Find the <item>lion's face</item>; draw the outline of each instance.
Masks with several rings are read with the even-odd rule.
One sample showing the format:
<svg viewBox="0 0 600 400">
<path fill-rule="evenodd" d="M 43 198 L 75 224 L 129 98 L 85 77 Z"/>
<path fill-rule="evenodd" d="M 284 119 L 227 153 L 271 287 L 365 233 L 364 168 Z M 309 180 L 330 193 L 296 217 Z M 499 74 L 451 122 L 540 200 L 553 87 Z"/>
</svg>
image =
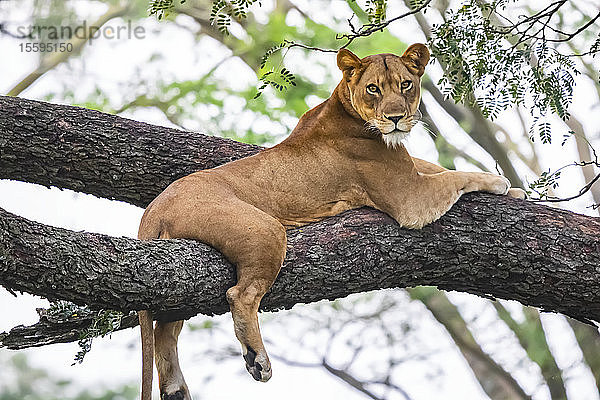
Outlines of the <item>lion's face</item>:
<svg viewBox="0 0 600 400">
<path fill-rule="evenodd" d="M 345 80 L 348 86 L 352 106 L 365 122 L 367 129 L 381 135 L 382 139 L 390 146 L 396 146 L 406 137 L 414 125 L 418 122 L 420 114 L 418 110 L 420 99 L 420 80 L 430 56 L 426 47 L 422 44 L 412 44 L 401 57 L 391 54 L 380 54 L 366 57 L 361 59 L 346 49 L 339 50 L 337 59 L 339 68 L 343 71 Z"/>
</svg>

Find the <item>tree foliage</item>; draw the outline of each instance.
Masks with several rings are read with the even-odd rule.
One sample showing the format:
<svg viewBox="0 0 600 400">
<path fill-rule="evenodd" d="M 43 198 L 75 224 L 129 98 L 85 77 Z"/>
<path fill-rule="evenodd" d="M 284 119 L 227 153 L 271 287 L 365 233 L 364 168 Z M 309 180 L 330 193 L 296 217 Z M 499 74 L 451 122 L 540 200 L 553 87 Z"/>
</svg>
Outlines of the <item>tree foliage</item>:
<svg viewBox="0 0 600 400">
<path fill-rule="evenodd" d="M 439 82 L 445 95 L 457 102 L 478 106 L 486 117 L 494 119 L 504 110 L 512 106 L 526 105 L 534 117 L 531 129 L 544 142 L 550 142 L 549 125 L 545 118 L 549 111 L 566 121 L 569 117 L 568 108 L 572 101 L 574 78 L 580 72 L 573 58 L 585 55 L 596 55 L 600 50 L 600 29 L 594 23 L 600 15 L 583 16 L 572 33 L 552 26 L 570 4 L 568 0 L 555 1 L 528 16 L 522 14 L 525 6 L 518 0 L 494 0 L 490 2 L 478 0 L 463 0 L 456 9 L 447 11 L 442 24 L 434 25 L 428 42 L 434 58 L 445 66 L 445 74 Z M 333 49 L 318 47 L 301 39 L 296 41 L 286 39 L 265 51 L 259 68 L 263 70 L 270 57 L 282 50 L 298 47 L 321 51 L 333 51 L 346 47 L 357 38 L 366 37 L 385 28 L 391 23 L 418 11 L 426 12 L 431 1 L 412 0 L 408 3 L 412 11 L 387 20 L 387 0 L 366 0 L 364 9 L 368 22 L 357 28 L 351 22 L 356 13 L 348 19 L 350 33 L 335 34 L 335 39 L 342 42 Z M 257 2 L 253 0 L 214 0 L 209 21 L 227 35 L 232 22 L 247 18 L 249 8 Z M 272 69 L 262 73 L 258 96 L 268 85 L 280 91 L 294 85 L 294 74 L 285 68 Z M 580 53 L 564 54 L 557 45 L 573 39 L 578 34 L 588 40 L 587 49 Z M 160 18 L 165 11 L 174 8 L 173 0 L 152 1 L 149 11 Z"/>
</svg>

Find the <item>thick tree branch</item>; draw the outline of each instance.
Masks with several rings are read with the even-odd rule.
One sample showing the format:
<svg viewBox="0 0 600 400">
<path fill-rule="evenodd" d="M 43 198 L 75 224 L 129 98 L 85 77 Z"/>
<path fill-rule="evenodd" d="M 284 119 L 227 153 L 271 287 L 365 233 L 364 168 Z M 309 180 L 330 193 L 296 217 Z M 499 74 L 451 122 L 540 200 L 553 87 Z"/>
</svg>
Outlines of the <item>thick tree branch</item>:
<svg viewBox="0 0 600 400">
<path fill-rule="evenodd" d="M 257 153 L 261 147 L 241 143 L 230 140 L 138 122 L 93 110 L 34 101 L 19 98 L 0 96 L 0 179 L 10 179 L 75 190 L 100 197 L 124 201 L 145 208 L 154 197 L 173 181 L 197 170 L 211 168 L 230 161 Z"/>
<path fill-rule="evenodd" d="M 352 293 L 385 288 L 432 285 L 445 289 L 516 300 L 522 303 L 565 314 L 584 321 L 600 318 L 600 222 L 596 219 L 500 196 L 474 194 L 466 196 L 443 218 L 422 230 L 403 230 L 388 216 L 370 209 L 355 210 L 290 232 L 288 254 L 280 276 L 262 304 L 263 309 L 287 308 L 297 303 L 342 297 Z M 198 313 L 213 314 L 227 311 L 224 291 L 234 283 L 234 269 L 218 252 L 200 243 L 183 240 L 141 242 L 136 240 L 86 233 L 77 233 L 32 222 L 3 211 L 0 215 L 0 285 L 10 289 L 30 292 L 52 299 L 63 299 L 97 308 L 106 308 L 124 311 L 151 308 L 160 319 L 188 318 Z M 256 152 L 258 148 L 222 139 L 145 124 L 93 111 L 12 98 L 0 98 L 0 177 L 59 186 L 126 201 L 142 206 L 174 179 L 197 169 L 209 167 Z"/>
</svg>

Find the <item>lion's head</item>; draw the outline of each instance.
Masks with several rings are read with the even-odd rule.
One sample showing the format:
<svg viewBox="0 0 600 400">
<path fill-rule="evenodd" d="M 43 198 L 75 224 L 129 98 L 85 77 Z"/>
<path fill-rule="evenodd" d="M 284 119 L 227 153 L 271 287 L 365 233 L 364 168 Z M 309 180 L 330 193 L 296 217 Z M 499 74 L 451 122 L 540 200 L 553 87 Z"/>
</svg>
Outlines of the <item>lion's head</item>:
<svg viewBox="0 0 600 400">
<path fill-rule="evenodd" d="M 338 52 L 337 59 L 338 66 L 342 71 L 349 90 L 350 103 L 354 109 L 366 123 L 366 127 L 380 135 L 388 146 L 396 146 L 405 138 L 419 119 L 418 107 L 420 100 L 420 80 L 431 55 L 425 45 L 418 43 L 410 46 L 402 56 L 391 54 L 379 54 L 366 57 L 361 59 L 347 49 L 342 49 Z"/>
</svg>

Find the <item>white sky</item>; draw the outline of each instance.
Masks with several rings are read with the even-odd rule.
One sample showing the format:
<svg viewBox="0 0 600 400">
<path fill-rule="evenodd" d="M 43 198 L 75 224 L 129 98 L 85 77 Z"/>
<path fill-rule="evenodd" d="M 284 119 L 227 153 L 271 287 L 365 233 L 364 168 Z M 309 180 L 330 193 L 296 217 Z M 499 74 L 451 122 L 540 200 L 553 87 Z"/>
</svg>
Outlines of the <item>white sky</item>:
<svg viewBox="0 0 600 400">
<path fill-rule="evenodd" d="M 60 90 L 63 82 L 75 81 L 82 96 L 98 84 L 118 100 L 122 97 L 118 86 L 141 73 L 150 78 L 160 71 L 168 71 L 168 76 L 177 79 L 191 79 L 208 70 L 228 53 L 210 40 L 203 40 L 199 46 L 186 30 L 147 19 L 140 22 L 147 32 L 145 40 L 99 40 L 84 50 L 84 62 L 76 59 L 51 71 L 23 93 L 23 97 L 41 100 L 46 93 Z M 272 358 L 274 374 L 268 385 L 254 382 L 245 371 L 241 356 L 218 365 L 202 354 L 218 345 L 237 347 L 229 316 L 217 317 L 227 332 L 213 338 L 184 329 L 179 340 L 182 367 L 192 393 L 203 394 L 195 398 L 218 399 L 239 398 L 241 394 L 254 398 L 321 399 L 362 399 L 366 397 L 320 370 L 292 367 Z M 142 210 L 134 206 L 69 191 L 16 182 L 0 181 L 0 207 L 33 220 L 70 229 L 104 233 L 110 235 L 135 237 Z M 116 387 L 119 383 L 136 383 L 139 373 L 138 329 L 116 333 L 111 340 L 99 338 L 81 366 L 70 367 L 78 346 L 74 344 L 55 345 L 26 351 L 34 365 L 48 368 L 52 374 L 73 379 L 82 387 Z M 446 333 L 442 332 L 419 303 L 407 303 L 401 314 L 415 322 L 423 339 L 437 353 L 432 358 L 434 364 L 443 369 L 444 377 L 432 384 L 427 363 L 408 363 L 397 380 L 415 400 L 437 398 L 441 393 L 445 399 L 486 399 Z M 498 357 L 508 369 L 520 369 L 516 375 L 520 383 L 538 400 L 550 398 L 545 390 L 536 388 L 539 371 L 517 365 L 521 354 L 504 350 L 515 339 L 506 331 L 484 328 L 494 322 L 493 313 L 481 299 L 453 293 L 451 297 L 467 315 L 476 318 L 483 346 Z M 29 72 L 37 60 L 35 55 L 21 52 L 17 40 L 0 35 L 0 51 L 5 62 L 0 65 L 0 93 L 4 93 Z M 15 298 L 0 288 L 0 333 L 18 324 L 30 324 L 38 321 L 34 309 L 47 303 L 27 294 Z M 573 365 L 581 358 L 563 319 L 544 313 L 543 318 L 552 348 L 561 367 Z M 598 139 L 598 101 L 590 84 L 582 81 L 575 89 L 577 100 L 572 111 Z M 573 400 L 599 399 L 587 368 L 569 368 L 568 388 Z M 446 136 L 452 144 L 479 157 L 491 169 L 495 164 L 447 117 L 436 111 L 439 124 L 453 133 Z M 263 330 L 265 339 L 275 343 L 278 350 L 293 348 L 295 341 L 288 338 L 301 325 L 283 318 L 278 322 L 267 323 Z M 242 88 L 254 79 L 254 74 L 233 58 L 217 75 Z M 436 161 L 434 145 L 423 131 L 417 131 L 409 138 L 407 146 L 412 155 Z M 543 166 L 559 166 L 573 159 L 573 146 L 562 148 L 556 143 L 542 149 Z M 7 13 L 13 21 L 27 21 L 28 9 L 10 1 L 0 3 L 0 13 Z M 159 112 L 145 110 L 126 115 L 138 120 L 165 125 L 170 125 Z M 414 24 L 404 24 L 391 27 L 401 38 L 422 41 Z M 344 2 L 319 2 L 320 11 L 313 16 L 326 20 Z M 581 183 L 581 175 L 576 172 L 564 179 L 564 192 L 575 190 Z M 570 204 L 571 209 L 590 213 L 585 208 L 591 201 L 587 198 Z M 145 64 L 150 55 L 160 50 L 164 57 L 154 65 Z M 504 113 L 505 128 L 517 130 L 512 114 Z M 333 353 L 339 360 L 347 357 L 347 350 L 342 346 Z M 384 354 L 375 353 L 363 362 L 366 368 Z M 102 13 L 101 6 L 85 10 L 93 16 Z M 0 388 L 8 383 L 0 365 Z M 335 57 L 326 55 L 330 69 L 335 70 Z M 0 363 L 11 352 L 0 349 Z M 190 120 L 191 128 L 202 130 L 202 125 Z M 217 376 L 208 382 L 202 380 L 210 372 Z M 472 169 L 469 164 L 459 162 L 457 168 Z M 428 72 L 434 76 L 439 73 L 435 66 Z M 302 61 L 292 59 L 291 65 Z M 517 306 L 508 304 L 515 311 Z"/>
</svg>

